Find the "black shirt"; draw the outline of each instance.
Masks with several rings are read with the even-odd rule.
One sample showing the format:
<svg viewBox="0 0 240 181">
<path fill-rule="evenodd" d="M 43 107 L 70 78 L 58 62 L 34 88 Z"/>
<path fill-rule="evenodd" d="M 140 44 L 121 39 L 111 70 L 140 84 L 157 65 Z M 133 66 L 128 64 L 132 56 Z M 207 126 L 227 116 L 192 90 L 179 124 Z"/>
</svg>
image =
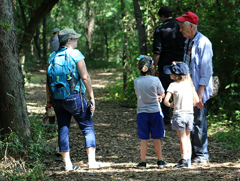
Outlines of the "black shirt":
<svg viewBox="0 0 240 181">
<path fill-rule="evenodd" d="M 154 54 L 160 54 L 160 58 L 158 64 L 158 70 L 163 73 L 163 67 L 166 65 L 171 65 L 172 60 L 173 61 L 183 61 L 184 49 L 184 45 L 185 39 L 180 31 L 179 32 L 180 27 L 178 22 L 177 22 L 173 19 L 167 19 L 161 26 L 157 27 L 154 34 L 153 51 Z"/>
</svg>

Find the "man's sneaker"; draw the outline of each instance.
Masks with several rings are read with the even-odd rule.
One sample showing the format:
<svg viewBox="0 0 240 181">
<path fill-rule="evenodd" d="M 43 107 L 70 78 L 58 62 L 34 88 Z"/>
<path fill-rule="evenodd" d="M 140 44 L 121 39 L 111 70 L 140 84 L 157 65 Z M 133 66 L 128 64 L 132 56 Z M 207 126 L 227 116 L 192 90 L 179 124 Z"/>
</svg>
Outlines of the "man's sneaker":
<svg viewBox="0 0 240 181">
<path fill-rule="evenodd" d="M 96 169 L 109 167 L 112 166 L 108 163 L 94 162 L 92 163 L 88 163 L 89 167 L 89 169 Z"/>
<path fill-rule="evenodd" d="M 158 167 L 166 167 L 167 164 L 168 163 L 163 160 L 159 160 L 157 161 Z"/>
<path fill-rule="evenodd" d="M 139 168 L 146 168 L 146 162 L 138 162 L 140 163 L 136 166 Z"/>
<path fill-rule="evenodd" d="M 192 161 L 192 165 L 206 164 L 210 163 L 209 162 L 209 160 L 203 157 L 197 157 L 193 159 L 192 159 L 191 163 Z"/>
<path fill-rule="evenodd" d="M 176 168 L 190 168 L 191 166 L 192 165 L 188 163 L 190 163 L 190 159 L 181 159 L 178 164 L 173 167 Z"/>
</svg>

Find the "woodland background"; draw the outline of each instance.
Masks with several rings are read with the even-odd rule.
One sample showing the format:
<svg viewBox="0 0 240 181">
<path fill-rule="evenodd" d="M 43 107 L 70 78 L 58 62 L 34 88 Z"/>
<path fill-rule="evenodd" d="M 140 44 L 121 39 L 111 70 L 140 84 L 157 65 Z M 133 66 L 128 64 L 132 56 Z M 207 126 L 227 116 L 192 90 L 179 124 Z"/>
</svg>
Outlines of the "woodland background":
<svg viewBox="0 0 240 181">
<path fill-rule="evenodd" d="M 167 5 L 172 7 L 174 18 L 188 11 L 195 12 L 199 17 L 198 30 L 209 38 L 212 43 L 214 56 L 213 61 L 214 75 L 219 76 L 221 85 L 218 96 L 210 100 L 208 104 L 209 114 L 208 119 L 209 127 L 214 130 L 212 135 L 225 145 L 231 147 L 239 146 L 240 130 L 240 110 L 239 106 L 240 90 L 240 47 L 240 0 L 158 0 L 123 0 L 119 1 L 111 0 L 103 0 L 99 1 L 89 0 L 3 0 L 0 4 L 0 45 L 3 49 L 0 53 L 0 83 L 3 87 L 0 92 L 1 101 L 0 105 L 1 147 L 1 157 L 6 157 L 6 148 L 15 148 L 10 144 L 11 140 L 17 139 L 22 148 L 22 153 L 16 152 L 17 155 L 21 155 L 27 147 L 25 143 L 20 144 L 21 140 L 27 139 L 30 145 L 40 140 L 34 140 L 32 134 L 36 133 L 32 125 L 30 116 L 28 116 L 24 98 L 28 93 L 24 91 L 24 82 L 28 83 L 35 77 L 31 74 L 37 67 L 45 69 L 49 53 L 47 43 L 54 28 L 72 28 L 82 35 L 78 43 L 78 49 L 84 54 L 88 69 L 95 70 L 110 68 L 116 68 L 121 71 L 121 78 L 106 88 L 108 92 L 108 99 L 114 100 L 127 107 L 136 107 L 136 97 L 133 88 L 133 80 L 139 76 L 136 59 L 141 54 L 153 55 L 152 50 L 153 35 L 154 31 L 161 23 L 157 14 L 160 7 Z M 19 73 L 14 76 L 9 76 L 14 72 Z M 22 139 L 18 132 L 24 137 Z M 10 81 L 5 81 L 10 78 Z"/>
<path fill-rule="evenodd" d="M 78 44 L 78 49 L 85 55 L 88 68 L 103 68 L 114 67 L 123 68 L 123 87 L 124 92 L 117 92 L 117 97 L 126 100 L 128 104 L 136 105 L 135 98 L 135 94 L 133 90 L 133 81 L 138 75 L 136 58 L 140 54 L 145 54 L 152 55 L 152 49 L 153 35 L 154 31 L 161 23 L 157 14 L 160 7 L 166 5 L 172 6 L 173 12 L 173 17 L 177 17 L 188 11 L 195 12 L 199 17 L 199 21 L 198 30 L 208 37 L 212 43 L 214 55 L 213 60 L 213 66 L 214 74 L 220 77 L 221 87 L 218 96 L 210 101 L 210 114 L 218 115 L 218 119 L 222 121 L 230 121 L 231 124 L 238 123 L 240 116 L 239 103 L 240 86 L 239 81 L 240 71 L 240 67 L 239 63 L 240 59 L 239 45 L 240 41 L 240 11 L 239 0 L 168 0 L 158 1 L 154 0 L 144 1 L 125 0 L 119 1 L 109 1 L 105 0 L 99 1 L 71 0 L 65 0 L 57 1 L 50 12 L 44 16 L 36 12 L 41 3 L 48 1 L 19 0 L 14 2 L 14 10 L 18 42 L 21 56 L 21 52 L 25 52 L 25 63 L 46 63 L 49 53 L 46 48 L 47 42 L 52 32 L 52 29 L 57 27 L 61 29 L 68 28 L 73 28 L 82 35 Z M 32 28 L 30 24 L 33 18 L 38 19 L 39 23 L 36 28 L 32 31 L 34 36 L 28 44 L 29 49 L 23 50 L 23 45 L 25 41 L 26 31 Z M 139 36 L 138 29 L 144 34 Z M 141 10 L 141 14 L 137 14 L 139 9 Z M 47 7 L 50 5 L 45 3 Z M 141 27 L 139 29 L 138 23 Z"/>
</svg>

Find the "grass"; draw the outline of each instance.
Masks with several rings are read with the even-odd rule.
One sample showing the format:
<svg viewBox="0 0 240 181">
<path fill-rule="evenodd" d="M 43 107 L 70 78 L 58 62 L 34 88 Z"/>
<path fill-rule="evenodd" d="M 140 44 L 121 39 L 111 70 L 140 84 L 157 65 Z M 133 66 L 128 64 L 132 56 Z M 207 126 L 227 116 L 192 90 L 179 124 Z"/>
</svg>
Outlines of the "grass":
<svg viewBox="0 0 240 181">
<path fill-rule="evenodd" d="M 29 116 L 31 126 L 32 136 L 32 140 L 29 141 L 29 145 L 25 145 L 22 137 L 16 132 L 12 132 L 10 135 L 0 136 L 1 141 L 0 142 L 0 155 L 3 160 L 1 163 L 0 168 L 4 172 L 0 172 L 0 177 L 10 180 L 49 180 L 49 177 L 46 175 L 44 175 L 45 167 L 42 163 L 42 159 L 46 159 L 46 157 L 51 157 L 52 149 L 52 144 L 46 140 L 50 140 L 53 138 L 57 137 L 57 124 L 50 125 L 50 124 L 43 125 L 41 120 L 42 114 L 38 114 L 34 113 Z"/>
</svg>

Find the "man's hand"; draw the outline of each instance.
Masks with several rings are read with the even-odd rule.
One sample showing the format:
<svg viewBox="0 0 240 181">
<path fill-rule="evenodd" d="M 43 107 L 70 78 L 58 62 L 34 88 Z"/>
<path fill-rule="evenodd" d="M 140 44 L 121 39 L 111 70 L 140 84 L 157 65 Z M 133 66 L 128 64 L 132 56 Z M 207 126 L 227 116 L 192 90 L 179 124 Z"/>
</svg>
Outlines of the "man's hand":
<svg viewBox="0 0 240 181">
<path fill-rule="evenodd" d="M 203 96 L 202 95 L 205 88 L 205 86 L 201 85 L 200 84 L 198 91 L 199 102 L 196 104 L 197 108 L 200 109 L 204 106 L 203 101 Z"/>
<path fill-rule="evenodd" d="M 201 109 L 204 105 L 202 101 L 202 93 L 200 96 L 198 93 L 199 99 L 199 101 L 196 105 L 198 109 Z"/>
</svg>

